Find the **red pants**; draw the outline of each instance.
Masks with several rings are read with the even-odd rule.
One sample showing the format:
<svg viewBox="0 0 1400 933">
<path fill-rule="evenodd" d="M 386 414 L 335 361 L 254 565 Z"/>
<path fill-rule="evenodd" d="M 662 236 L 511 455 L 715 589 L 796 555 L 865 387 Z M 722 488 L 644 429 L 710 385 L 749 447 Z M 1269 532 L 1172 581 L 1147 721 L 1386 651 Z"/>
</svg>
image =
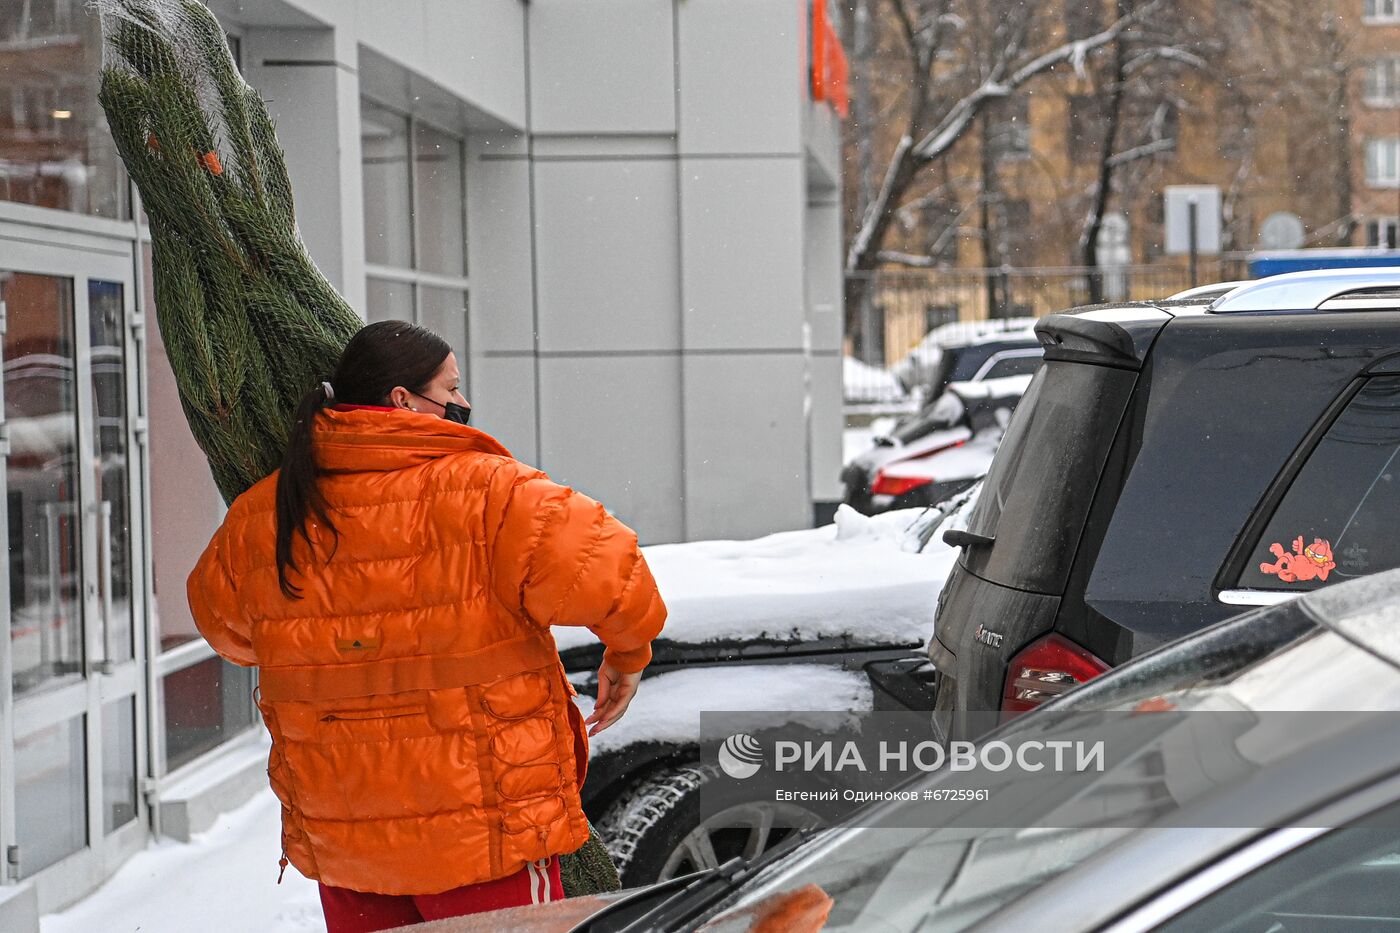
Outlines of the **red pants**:
<svg viewBox="0 0 1400 933">
<path fill-rule="evenodd" d="M 504 908 L 559 900 L 564 897 L 557 857 L 529 864 L 513 875 L 487 882 L 463 886 L 439 894 L 395 896 L 360 892 L 320 884 L 320 895 L 328 933 L 369 933 L 425 921 L 454 917 Z"/>
</svg>

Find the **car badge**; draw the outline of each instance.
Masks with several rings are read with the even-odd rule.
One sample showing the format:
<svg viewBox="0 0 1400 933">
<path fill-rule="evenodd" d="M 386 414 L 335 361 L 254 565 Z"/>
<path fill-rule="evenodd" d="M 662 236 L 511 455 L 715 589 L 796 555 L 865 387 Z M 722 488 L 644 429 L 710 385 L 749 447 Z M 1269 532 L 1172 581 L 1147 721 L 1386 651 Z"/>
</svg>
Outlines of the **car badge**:
<svg viewBox="0 0 1400 933">
<path fill-rule="evenodd" d="M 974 632 L 974 640 L 989 647 L 998 648 L 1002 645 L 1003 639 L 1002 635 L 985 628 L 980 622 Z"/>
</svg>

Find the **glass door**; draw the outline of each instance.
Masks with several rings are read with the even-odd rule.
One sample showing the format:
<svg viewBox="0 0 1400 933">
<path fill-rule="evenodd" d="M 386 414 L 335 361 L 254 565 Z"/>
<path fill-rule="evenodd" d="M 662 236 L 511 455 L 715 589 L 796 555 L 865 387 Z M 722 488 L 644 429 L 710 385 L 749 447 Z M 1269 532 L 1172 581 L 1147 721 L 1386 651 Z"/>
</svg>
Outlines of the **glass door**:
<svg viewBox="0 0 1400 933">
<path fill-rule="evenodd" d="M 35 878 L 42 906 L 60 903 L 105 873 L 105 866 L 144 842 L 145 803 L 138 789 L 146 758 L 143 605 L 144 577 L 136 572 L 141 544 L 137 445 L 134 313 L 130 243 L 39 244 L 0 238 L 0 305 L 3 309 L 3 500 L 0 517 L 9 534 L 9 559 L 3 575 L 6 650 L 0 658 L 0 696 L 9 695 L 0 710 L 0 839 L 10 880 Z"/>
</svg>

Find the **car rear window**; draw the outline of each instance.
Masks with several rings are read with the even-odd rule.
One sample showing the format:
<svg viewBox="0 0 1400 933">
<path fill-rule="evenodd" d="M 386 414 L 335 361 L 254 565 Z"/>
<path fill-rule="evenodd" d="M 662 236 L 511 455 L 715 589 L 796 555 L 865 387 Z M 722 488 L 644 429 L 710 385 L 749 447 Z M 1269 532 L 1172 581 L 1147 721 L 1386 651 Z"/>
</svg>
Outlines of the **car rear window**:
<svg viewBox="0 0 1400 933">
<path fill-rule="evenodd" d="M 1367 381 L 1333 423 L 1305 461 L 1253 548 L 1238 583 L 1241 588 L 1298 591 L 1313 589 L 1400 566 L 1400 406 L 1400 376 L 1382 376 Z"/>
<path fill-rule="evenodd" d="M 974 546 L 965 556 L 969 569 L 991 582 L 1035 592 L 1061 594 L 1098 481 L 1134 384 L 1135 371 L 1061 360 L 1047 362 L 1039 369 L 1013 415 L 968 525 L 971 533 L 994 538 L 992 546 Z"/>
</svg>

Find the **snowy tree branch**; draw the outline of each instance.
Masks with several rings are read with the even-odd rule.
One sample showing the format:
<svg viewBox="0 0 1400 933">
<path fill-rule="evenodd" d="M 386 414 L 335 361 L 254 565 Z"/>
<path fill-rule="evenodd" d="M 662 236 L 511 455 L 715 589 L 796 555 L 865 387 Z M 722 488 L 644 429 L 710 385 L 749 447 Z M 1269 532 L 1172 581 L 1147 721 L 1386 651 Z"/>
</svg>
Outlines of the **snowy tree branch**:
<svg viewBox="0 0 1400 933">
<path fill-rule="evenodd" d="M 1154 62 L 1164 60 L 1173 61 L 1198 70 L 1206 70 L 1210 64 L 1202 57 L 1179 47 L 1171 46 L 1161 46 L 1145 50 L 1129 60 L 1125 67 L 1125 74 L 1130 75 Z"/>
<path fill-rule="evenodd" d="M 913 268 L 932 268 L 938 264 L 937 254 L 929 255 L 919 255 L 895 251 L 881 251 L 878 255 L 878 259 L 882 262 Z"/>
<path fill-rule="evenodd" d="M 876 226 L 880 218 L 887 210 L 895 189 L 895 183 L 901 172 L 905 171 L 904 163 L 909 158 L 913 143 L 912 137 L 905 135 L 900 140 L 891 159 L 880 190 L 868 205 L 860 227 L 853 239 L 848 253 L 845 271 L 849 275 L 856 271 L 860 258 L 869 251 Z"/>
<path fill-rule="evenodd" d="M 943 120 L 913 148 L 920 161 L 932 161 L 947 151 L 989 100 L 1006 96 L 1035 77 L 1062 63 L 1069 62 L 1081 73 L 1088 54 L 1113 41 L 1129 26 L 1160 5 L 1160 0 L 1156 0 L 1140 10 L 1120 19 L 1095 35 L 1065 43 L 1034 58 L 1004 77 L 1003 60 L 998 62 L 981 85 L 950 107 Z"/>
<path fill-rule="evenodd" d="M 1114 168 L 1164 152 L 1171 151 L 1176 148 L 1176 140 L 1173 136 L 1155 140 L 1114 154 L 1107 159 L 1109 166 Z"/>
</svg>

